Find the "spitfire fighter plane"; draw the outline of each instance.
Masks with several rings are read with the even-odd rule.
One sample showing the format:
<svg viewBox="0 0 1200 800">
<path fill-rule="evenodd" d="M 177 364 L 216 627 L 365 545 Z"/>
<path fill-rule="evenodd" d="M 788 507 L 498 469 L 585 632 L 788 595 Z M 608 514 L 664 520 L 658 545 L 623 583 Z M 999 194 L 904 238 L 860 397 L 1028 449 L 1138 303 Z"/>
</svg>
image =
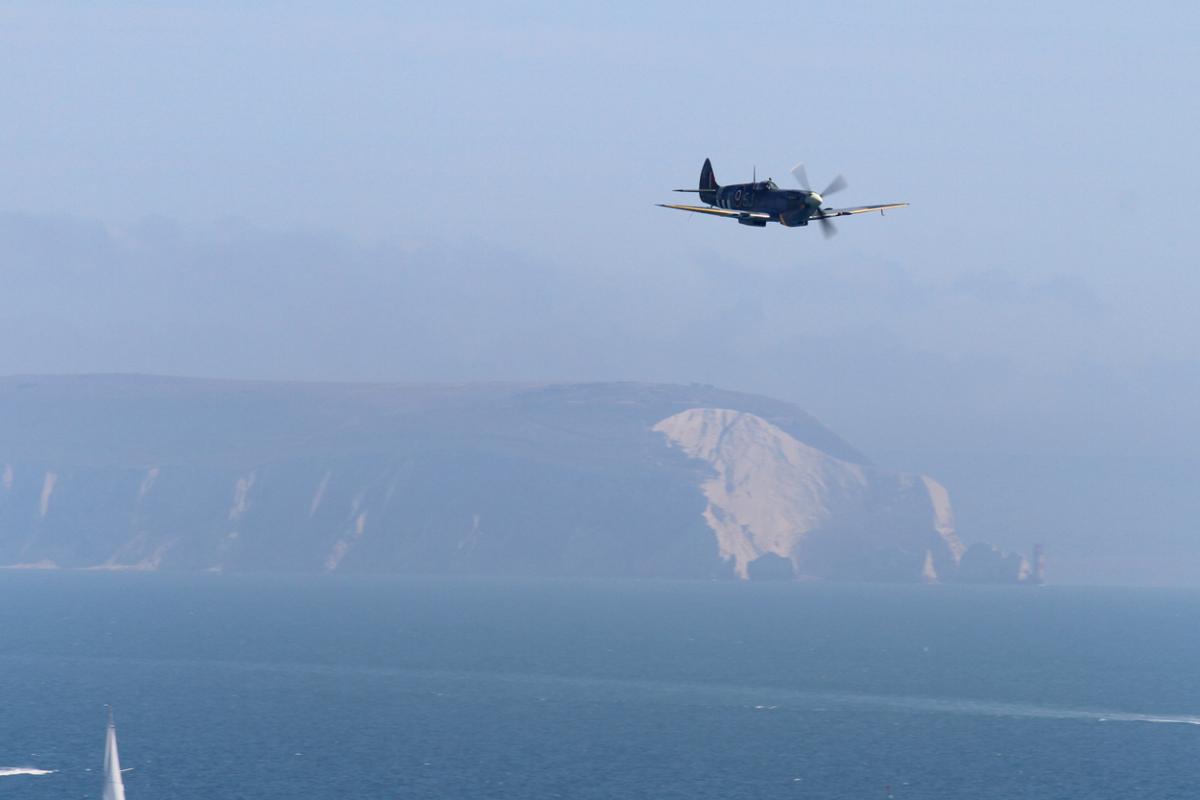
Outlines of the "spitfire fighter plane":
<svg viewBox="0 0 1200 800">
<path fill-rule="evenodd" d="M 697 193 L 705 206 L 658 204 L 663 207 L 736 219 L 740 224 L 764 228 L 768 222 L 778 222 L 787 227 L 805 226 L 812 220 L 818 221 L 826 238 L 837 232 L 832 222 L 833 218 L 903 207 L 909 203 L 896 203 L 853 207 L 837 209 L 823 206 L 824 198 L 846 188 L 846 182 L 840 174 L 820 193 L 811 190 L 803 164 L 797 165 L 791 172 L 802 188 L 798 190 L 781 189 L 771 180 L 722 186 L 717 183 L 710 160 L 706 159 L 701 171 L 698 189 L 676 189 L 677 192 Z"/>
</svg>

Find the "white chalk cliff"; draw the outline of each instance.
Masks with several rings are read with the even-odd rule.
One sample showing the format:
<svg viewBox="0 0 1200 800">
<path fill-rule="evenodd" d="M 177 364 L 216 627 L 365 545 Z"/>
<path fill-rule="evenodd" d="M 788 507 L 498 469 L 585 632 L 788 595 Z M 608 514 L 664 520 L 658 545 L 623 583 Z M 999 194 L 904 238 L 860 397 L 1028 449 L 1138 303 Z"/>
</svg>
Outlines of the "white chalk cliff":
<svg viewBox="0 0 1200 800">
<path fill-rule="evenodd" d="M 136 376 L 0 376 L 0 567 L 95 569 L 502 574 L 511 575 L 923 581 L 1017 582 L 1022 560 L 978 542 L 963 553 L 945 490 L 931 478 L 882 470 L 800 408 L 785 402 L 705 386 L 624 383 L 400 385 L 258 383 Z"/>
<path fill-rule="evenodd" d="M 789 561 L 796 576 L 936 580 L 939 572 L 956 568 L 964 548 L 955 533 L 948 495 L 942 486 L 928 477 L 892 473 L 841 460 L 802 442 L 762 418 L 749 413 L 719 408 L 692 408 L 662 420 L 653 427 L 689 457 L 708 463 L 712 474 L 699 487 L 709 502 L 702 515 L 716 536 L 721 557 L 733 563 L 736 576 L 750 578 L 753 564 L 769 554 Z"/>
</svg>

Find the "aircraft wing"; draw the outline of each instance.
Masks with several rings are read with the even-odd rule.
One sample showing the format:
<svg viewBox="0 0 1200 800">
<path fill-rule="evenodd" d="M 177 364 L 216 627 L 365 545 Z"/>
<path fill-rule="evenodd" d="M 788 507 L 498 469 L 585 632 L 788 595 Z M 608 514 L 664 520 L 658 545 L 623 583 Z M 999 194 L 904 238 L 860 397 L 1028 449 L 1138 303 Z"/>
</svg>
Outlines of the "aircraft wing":
<svg viewBox="0 0 1200 800">
<path fill-rule="evenodd" d="M 699 206 L 668 204 L 656 204 L 661 207 L 688 211 L 724 217 L 736 218 L 755 219 L 766 221 L 772 220 L 771 215 L 760 212 L 750 212 L 729 210 L 706 206 Z"/>
<path fill-rule="evenodd" d="M 873 212 L 877 211 L 882 212 L 886 210 L 908 206 L 908 203 L 894 203 L 888 204 L 852 207 L 843 209 L 823 209 L 818 213 L 813 214 L 809 219 L 830 218 L 851 215 Z"/>
</svg>

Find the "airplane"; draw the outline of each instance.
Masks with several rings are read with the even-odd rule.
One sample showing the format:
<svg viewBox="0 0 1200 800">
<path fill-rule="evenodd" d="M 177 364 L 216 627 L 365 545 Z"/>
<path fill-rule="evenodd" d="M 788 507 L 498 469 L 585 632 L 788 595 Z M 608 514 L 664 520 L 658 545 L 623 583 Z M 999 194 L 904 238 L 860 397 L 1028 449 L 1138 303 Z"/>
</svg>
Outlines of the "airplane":
<svg viewBox="0 0 1200 800">
<path fill-rule="evenodd" d="M 831 220 L 836 217 L 847 216 L 904 207 L 909 203 L 894 203 L 836 209 L 822 206 L 825 197 L 846 188 L 847 183 L 840 174 L 820 193 L 811 190 L 803 163 L 798 165 L 791 172 L 803 189 L 799 190 L 780 189 L 771 178 L 764 182 L 754 182 L 722 186 L 716 182 L 710 159 L 706 159 L 701 171 L 698 189 L 675 189 L 676 192 L 697 193 L 704 206 L 657 204 L 662 207 L 737 219 L 740 224 L 764 228 L 768 222 L 777 222 L 788 228 L 806 226 L 810 220 L 817 220 L 826 239 L 837 232 Z"/>
</svg>

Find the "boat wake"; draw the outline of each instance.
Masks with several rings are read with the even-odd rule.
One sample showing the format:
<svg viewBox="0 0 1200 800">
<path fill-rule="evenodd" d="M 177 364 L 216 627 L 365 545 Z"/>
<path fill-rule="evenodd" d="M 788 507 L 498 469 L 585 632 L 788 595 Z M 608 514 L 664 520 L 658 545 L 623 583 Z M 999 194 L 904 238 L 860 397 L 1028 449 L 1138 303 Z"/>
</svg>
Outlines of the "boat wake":
<svg viewBox="0 0 1200 800">
<path fill-rule="evenodd" d="M 1200 726 L 1200 715 L 1186 714 L 1142 713 L 1109 709 L 1060 707 L 1027 703 L 909 695 L 897 695 L 828 691 L 810 691 L 754 686 L 694 683 L 669 683 L 652 681 L 493 674 L 489 678 L 514 682 L 536 680 L 540 683 L 551 681 L 566 685 L 610 686 L 643 691 L 660 695 L 669 695 L 682 702 L 700 698 L 759 711 L 809 711 L 841 707 L 926 713 L 1050 720 L 1072 720 L 1109 723 L 1152 723 Z"/>
<path fill-rule="evenodd" d="M 924 697 L 829 693 L 823 696 L 813 695 L 812 700 L 820 698 L 832 703 L 900 709 L 928 712 L 1016 718 L 1076 720 L 1103 722 L 1131 722 L 1194 725 L 1200 725 L 1200 716 L 1151 714 L 1118 711 L 1055 707 L 1016 703 L 1003 703 L 957 699 L 948 699 Z"/>
<path fill-rule="evenodd" d="M 0 767 L 0 777 L 5 777 L 23 775 L 41 776 L 52 774 L 56 770 L 46 770 L 29 767 Z"/>
<path fill-rule="evenodd" d="M 1137 715 L 1119 715 L 1104 717 L 1099 717 L 1098 721 L 1104 722 L 1113 721 L 1139 722 L 1154 723 L 1177 724 L 1200 725 L 1200 717 L 1183 716 L 1173 717 L 1161 717 Z"/>
<path fill-rule="evenodd" d="M 1105 723 L 1146 723 L 1200 726 L 1200 714 L 1142 713 L 1099 708 L 1069 707 L 943 697 L 793 689 L 758 685 L 556 675 L 546 673 L 428 669 L 295 662 L 211 661 L 202 662 L 207 670 L 216 667 L 240 671 L 264 671 L 325 675 L 349 674 L 434 681 L 437 685 L 436 696 L 442 696 L 446 681 L 466 683 L 501 683 L 538 693 L 539 702 L 549 699 L 543 696 L 548 686 L 636 691 L 676 702 L 708 702 L 763 711 L 824 711 L 831 707 L 851 707 L 947 714 L 1053 720 L 1074 720 Z M 139 659 L 145 662 L 175 666 L 196 667 L 199 662 L 171 659 Z M 51 771 L 0 768 L 0 776 L 19 774 L 47 774 Z M 110 658 L 82 657 L 74 660 L 88 663 L 117 661 Z M 0 660 L 11 660 L 14 656 L 0 655 Z"/>
</svg>

